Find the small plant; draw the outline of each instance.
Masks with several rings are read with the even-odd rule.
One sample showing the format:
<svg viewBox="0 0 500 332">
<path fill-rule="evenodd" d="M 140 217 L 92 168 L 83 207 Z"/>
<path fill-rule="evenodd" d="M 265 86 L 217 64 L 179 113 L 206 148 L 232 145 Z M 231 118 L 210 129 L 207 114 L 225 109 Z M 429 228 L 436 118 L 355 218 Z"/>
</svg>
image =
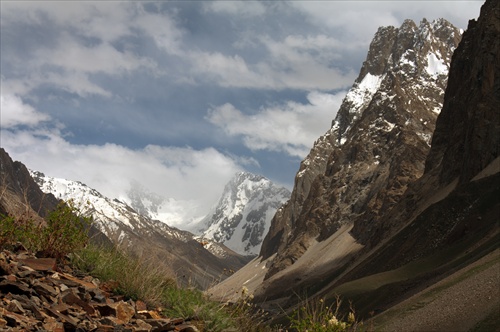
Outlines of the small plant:
<svg viewBox="0 0 500 332">
<path fill-rule="evenodd" d="M 350 311 L 346 319 L 343 317 L 339 317 L 339 311 L 342 300 L 337 296 L 333 306 L 328 306 L 323 298 L 316 301 L 306 301 L 299 309 L 295 310 L 290 318 L 290 327 L 300 332 L 332 332 L 355 331 L 357 330 L 359 323 L 357 323 L 353 308 L 350 305 Z"/>
<path fill-rule="evenodd" d="M 78 209 L 74 205 L 70 200 L 68 203 L 61 202 L 45 219 L 45 223 L 39 222 L 23 215 L 16 218 L 9 216 L 2 216 L 0 223 L 0 246 L 12 245 L 18 242 L 22 243 L 25 248 L 34 252 L 38 252 L 44 256 L 60 259 L 64 257 L 68 254 L 85 246 L 88 242 L 88 236 L 87 231 L 91 223 L 91 218 L 80 216 Z"/>
<path fill-rule="evenodd" d="M 271 327 L 265 326 L 264 322 L 267 317 L 267 313 L 257 307 L 253 302 L 254 296 L 251 294 L 246 286 L 242 286 L 241 290 L 239 291 L 240 295 L 239 299 L 233 304 L 227 308 L 234 323 L 239 330 L 251 332 L 266 331 L 271 331 Z"/>
<path fill-rule="evenodd" d="M 39 245 L 39 249 L 44 255 L 60 259 L 72 252 L 81 249 L 87 244 L 89 239 L 88 234 L 88 229 L 92 222 L 92 218 L 81 215 L 71 199 L 68 203 L 60 202 L 55 210 L 49 213 L 46 218 L 47 225 L 41 228 L 41 233 Z"/>
<path fill-rule="evenodd" d="M 13 217 L 9 216 L 1 215 L 0 220 L 0 248 L 9 245 L 13 244 L 18 241 L 21 237 L 21 230 L 19 227 L 19 223 Z"/>
<path fill-rule="evenodd" d="M 145 254 L 140 258 L 129 255 L 115 248 L 109 248 L 92 245 L 87 246 L 71 255 L 71 262 L 75 268 L 88 273 L 98 278 L 104 282 L 113 281 L 113 292 L 135 300 L 139 299 L 143 300 L 151 306 L 154 307 L 163 305 L 162 299 L 164 290 L 175 285 L 174 279 L 161 263 L 155 262 L 151 254 L 147 259 Z"/>
</svg>

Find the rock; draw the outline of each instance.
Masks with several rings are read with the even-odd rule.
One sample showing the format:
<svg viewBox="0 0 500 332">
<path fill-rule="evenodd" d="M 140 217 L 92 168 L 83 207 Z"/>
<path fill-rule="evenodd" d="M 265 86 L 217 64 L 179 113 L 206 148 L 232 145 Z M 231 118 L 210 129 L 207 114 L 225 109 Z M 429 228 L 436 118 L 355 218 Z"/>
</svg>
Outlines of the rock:
<svg viewBox="0 0 500 332">
<path fill-rule="evenodd" d="M 76 276 L 70 273 L 70 268 L 54 273 L 56 267 L 52 266 L 52 261 L 42 258 L 37 258 L 25 253 L 20 256 L 5 250 L 0 253 L 0 260 L 3 265 L 3 273 L 0 277 L 0 330 L 15 331 L 123 331 L 140 332 L 163 331 L 197 331 L 196 327 L 182 319 L 172 319 L 163 317 L 158 311 L 148 311 L 146 304 L 142 301 L 124 301 L 123 296 L 114 296 L 97 288 L 98 281 L 89 276 L 82 275 Z M 20 271 L 9 268 L 20 264 Z"/>
<path fill-rule="evenodd" d="M 116 317 L 121 321 L 127 324 L 130 320 L 135 314 L 135 310 L 133 306 L 125 302 L 121 301 L 116 306 Z"/>
<path fill-rule="evenodd" d="M 56 259 L 52 258 L 25 258 L 27 259 L 22 259 L 18 261 L 36 271 L 56 271 L 57 269 L 56 263 Z"/>
</svg>

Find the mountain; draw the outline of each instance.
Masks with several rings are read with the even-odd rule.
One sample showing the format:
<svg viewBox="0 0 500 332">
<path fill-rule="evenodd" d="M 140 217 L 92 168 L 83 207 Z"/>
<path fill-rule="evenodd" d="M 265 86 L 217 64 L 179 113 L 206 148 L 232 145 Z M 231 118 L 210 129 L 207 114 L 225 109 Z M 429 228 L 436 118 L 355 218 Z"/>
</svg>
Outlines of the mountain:
<svg viewBox="0 0 500 332">
<path fill-rule="evenodd" d="M 429 22 L 425 19 L 418 25 L 407 19 L 400 28 L 388 27 L 380 28 L 375 35 L 359 76 L 345 98 L 329 131 L 318 139 L 296 176 L 291 198 L 276 214 L 261 249 L 260 255 L 232 276 L 208 291 L 216 297 L 246 286 L 261 307 L 277 315 L 284 310 L 293 310 L 304 296 L 311 300 L 324 299 L 327 304 L 334 303 L 336 294 L 352 301 L 358 318 L 367 319 L 371 316 L 376 328 L 385 331 L 412 330 L 467 330 L 490 319 L 497 320 L 494 330 L 498 330 L 498 282 L 500 230 L 498 220 L 500 213 L 500 119 L 498 111 L 500 103 L 500 2 L 487 0 L 483 6 L 478 21 L 471 20 L 464 35 L 444 19 Z"/>
<path fill-rule="evenodd" d="M 25 165 L 18 161 L 13 161 L 7 152 L 2 148 L 0 148 L 0 216 L 11 216 L 18 219 L 29 220 L 36 223 L 44 223 L 43 219 L 52 211 L 54 211 L 60 201 L 54 195 L 42 192 L 38 185 L 34 181 Z M 111 244 L 110 240 L 93 225 L 89 230 L 89 234 L 93 242 L 98 244 L 107 245 Z"/>
<path fill-rule="evenodd" d="M 460 31 L 442 18 L 431 23 L 424 19 L 419 25 L 408 19 L 399 28 L 383 27 L 376 32 L 358 77 L 343 101 L 329 131 L 317 140 L 310 153 L 302 163 L 296 178 L 291 200 L 274 218 L 271 229 L 263 243 L 261 254 L 265 259 L 277 252 L 267 276 L 269 277 L 290 265 L 304 253 L 313 241 L 323 241 L 342 228 L 348 228 L 361 244 L 378 240 L 370 237 L 370 228 L 377 224 L 381 214 L 391 208 L 406 190 L 408 184 L 422 175 L 437 116 L 442 106 L 450 59 L 461 37 Z"/>
<path fill-rule="evenodd" d="M 189 282 L 203 288 L 224 276 L 223 271 L 235 270 L 249 261 L 222 245 L 214 242 L 200 242 L 192 233 L 171 227 L 164 223 L 140 214 L 122 201 L 105 197 L 97 191 L 80 182 L 49 177 L 40 172 L 31 171 L 31 176 L 45 193 L 52 194 L 59 199 L 73 201 L 82 213 L 93 217 L 94 225 L 118 246 L 126 248 L 139 254 L 158 255 L 170 269 L 173 274 L 178 276 L 181 283 L 187 282 L 186 277 L 190 278 Z"/>
<path fill-rule="evenodd" d="M 211 239 L 219 243 L 223 243 L 231 249 L 243 255 L 254 256 L 258 254 L 264 237 L 268 230 L 273 216 L 280 207 L 290 196 L 290 192 L 285 188 L 276 185 L 264 177 L 246 172 L 240 172 L 235 175 L 226 185 L 219 201 L 209 214 L 202 220 L 200 232 L 203 238 Z"/>
</svg>

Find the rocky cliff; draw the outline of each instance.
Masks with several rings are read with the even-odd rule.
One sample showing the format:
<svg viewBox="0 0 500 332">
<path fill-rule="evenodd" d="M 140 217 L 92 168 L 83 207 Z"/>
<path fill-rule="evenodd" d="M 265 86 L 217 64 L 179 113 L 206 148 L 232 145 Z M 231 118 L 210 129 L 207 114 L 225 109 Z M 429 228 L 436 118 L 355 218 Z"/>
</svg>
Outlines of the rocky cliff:
<svg viewBox="0 0 500 332">
<path fill-rule="evenodd" d="M 442 18 L 430 23 L 425 19 L 418 25 L 407 19 L 399 28 L 391 27 L 380 28 L 375 35 L 359 76 L 344 99 L 330 130 L 316 141 L 309 155 L 302 163 L 296 177 L 291 199 L 274 217 L 270 231 L 264 241 L 260 255 L 266 259 L 277 252 L 268 273 L 269 277 L 293 263 L 306 251 L 312 239 L 320 241 L 327 239 L 343 225 L 356 225 L 353 234 L 358 241 L 366 243 L 381 214 L 391 208 L 406 190 L 408 184 L 422 175 L 426 156 L 429 150 L 436 119 L 442 106 L 450 59 L 461 37 L 460 31 Z"/>
</svg>

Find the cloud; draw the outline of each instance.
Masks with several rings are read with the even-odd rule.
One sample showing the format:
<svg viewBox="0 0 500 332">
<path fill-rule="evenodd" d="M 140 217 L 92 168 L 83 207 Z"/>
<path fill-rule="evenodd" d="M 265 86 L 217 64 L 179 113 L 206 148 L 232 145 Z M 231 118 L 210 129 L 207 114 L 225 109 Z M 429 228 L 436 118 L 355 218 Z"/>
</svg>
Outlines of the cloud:
<svg viewBox="0 0 500 332">
<path fill-rule="evenodd" d="M 126 199 L 125 195 L 136 183 L 150 191 L 169 199 L 165 210 L 170 216 L 169 224 L 182 228 L 204 216 L 218 199 L 225 185 L 236 172 L 242 170 L 238 160 L 220 152 L 214 148 L 196 149 L 189 147 L 178 147 L 150 145 L 140 149 L 133 149 L 120 145 L 109 143 L 102 145 L 82 145 L 72 144 L 65 139 L 60 129 L 47 127 L 34 129 L 16 130 L 12 128 L 2 128 L 2 146 L 13 158 L 22 162 L 29 168 L 44 172 L 46 175 L 80 181 L 97 190 L 108 197 Z"/>
<path fill-rule="evenodd" d="M 229 56 L 218 52 L 211 53 L 198 51 L 189 52 L 188 56 L 194 65 L 190 68 L 192 75 L 204 81 L 212 81 L 223 87 L 264 89 L 333 90 L 348 87 L 354 80 L 357 74 L 351 69 L 339 69 L 335 60 L 340 57 L 339 51 L 342 46 L 337 40 L 322 35 L 305 37 L 300 35 L 290 35 L 281 41 L 277 41 L 268 36 L 259 37 L 259 42 L 267 51 L 267 55 L 255 63 L 248 63 L 242 55 Z"/>
<path fill-rule="evenodd" d="M 256 114 L 248 115 L 237 109 L 231 104 L 227 103 L 209 110 L 206 119 L 220 128 L 229 136 L 235 136 L 242 137 L 244 144 L 252 150 L 264 150 L 285 152 L 292 156 L 305 157 L 312 146 L 313 142 L 329 128 L 345 92 L 334 94 L 322 93 L 317 91 L 307 94 L 308 104 L 302 104 L 295 102 L 289 102 L 260 109 Z"/>
<path fill-rule="evenodd" d="M 152 25 L 156 24 L 156 31 L 164 31 L 150 38 L 166 40 L 169 17 L 146 13 L 141 6 L 124 2 L 117 3 L 65 2 L 59 3 L 37 2 L 31 6 L 24 3 L 10 2 L 2 6 L 2 35 L 9 36 L 15 34 L 21 25 L 26 29 L 39 31 L 39 38 L 30 42 L 30 52 L 25 52 L 21 43 L 12 41 L 11 49 L 2 48 L 3 57 L 2 63 L 8 65 L 11 73 L 8 78 L 3 80 L 3 84 L 12 83 L 17 89 L 17 93 L 25 94 L 41 86 L 50 86 L 86 97 L 90 95 L 110 97 L 114 94 L 111 88 L 100 85 L 94 78 L 96 74 L 119 78 L 138 70 L 148 71 L 153 75 L 159 71 L 155 59 L 137 52 L 137 47 L 126 43 L 121 39 L 131 37 L 140 37 L 139 31 L 152 33 Z M 161 30 L 158 21 L 163 23 Z M 172 33 L 177 36 L 177 32 Z"/>
<path fill-rule="evenodd" d="M 22 125 L 33 127 L 44 121 L 48 121 L 50 118 L 48 115 L 38 112 L 31 106 L 24 103 L 20 97 L 12 94 L 2 94 L 0 97 L 0 124 L 1 128 L 7 128 Z"/>
<path fill-rule="evenodd" d="M 266 11 L 266 7 L 262 3 L 255 1 L 247 1 L 243 2 L 235 1 L 214 1 L 205 3 L 205 9 L 212 12 L 219 13 L 242 16 L 249 16 L 251 17 L 264 15 Z"/>
<path fill-rule="evenodd" d="M 327 2 L 305 1 L 292 1 L 288 4 L 305 15 L 307 22 L 332 31 L 338 30 L 342 31 L 341 38 L 344 43 L 357 42 L 361 41 L 365 43 L 370 41 L 379 27 L 391 25 L 399 28 L 404 19 L 412 19 L 418 22 L 424 18 L 431 20 L 439 18 L 444 18 L 456 25 L 465 28 L 469 19 L 478 16 L 481 1 L 456 1 L 451 6 L 449 1 L 434 1 L 431 6 L 427 1 L 377 1 L 335 1 Z"/>
</svg>

